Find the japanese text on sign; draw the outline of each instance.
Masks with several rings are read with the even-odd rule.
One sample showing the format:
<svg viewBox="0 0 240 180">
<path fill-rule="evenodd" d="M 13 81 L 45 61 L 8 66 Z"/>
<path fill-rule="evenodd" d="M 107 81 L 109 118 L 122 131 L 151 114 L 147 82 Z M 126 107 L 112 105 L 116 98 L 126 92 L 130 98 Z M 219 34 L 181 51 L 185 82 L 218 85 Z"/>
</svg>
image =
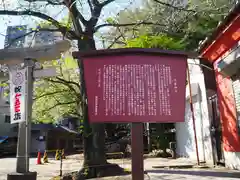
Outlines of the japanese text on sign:
<svg viewBox="0 0 240 180">
<path fill-rule="evenodd" d="M 25 104 L 24 100 L 25 90 L 25 69 L 20 69 L 22 70 L 13 71 L 15 70 L 10 71 L 10 97 L 11 123 L 18 123 L 24 121 L 25 119 L 24 115 L 25 111 Z"/>
<path fill-rule="evenodd" d="M 91 122 L 184 122 L 185 103 L 186 59 L 183 57 L 166 57 L 151 56 L 147 57 L 141 56 L 132 56 L 123 58 L 111 56 L 112 60 L 107 58 L 109 57 L 99 58 L 89 60 L 84 60 L 85 79 L 87 87 L 87 92 L 89 108 L 89 116 Z"/>
</svg>

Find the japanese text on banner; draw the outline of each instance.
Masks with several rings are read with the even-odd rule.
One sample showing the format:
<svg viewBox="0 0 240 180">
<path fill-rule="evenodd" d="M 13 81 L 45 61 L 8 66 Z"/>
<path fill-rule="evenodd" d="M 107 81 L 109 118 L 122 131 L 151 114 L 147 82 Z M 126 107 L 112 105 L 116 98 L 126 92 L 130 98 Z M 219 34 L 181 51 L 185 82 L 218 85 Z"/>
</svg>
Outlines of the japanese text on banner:
<svg viewBox="0 0 240 180">
<path fill-rule="evenodd" d="M 22 70 L 12 70 L 10 74 L 10 105 L 11 121 L 12 125 L 14 123 L 18 123 L 24 121 L 25 121 L 25 96 L 25 74 L 26 70 L 24 69 L 20 69 Z"/>
</svg>

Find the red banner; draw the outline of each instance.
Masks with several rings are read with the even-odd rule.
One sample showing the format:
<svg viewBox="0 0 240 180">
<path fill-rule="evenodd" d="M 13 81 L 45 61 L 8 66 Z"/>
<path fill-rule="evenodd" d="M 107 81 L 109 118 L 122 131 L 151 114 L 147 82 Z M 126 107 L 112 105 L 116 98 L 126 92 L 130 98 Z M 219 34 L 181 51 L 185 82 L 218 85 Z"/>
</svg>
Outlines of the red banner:
<svg viewBox="0 0 240 180">
<path fill-rule="evenodd" d="M 128 123 L 133 122 L 184 122 L 185 108 L 186 73 L 186 65 L 187 59 L 185 56 L 169 55 L 156 56 L 147 54 L 148 55 L 125 55 L 84 57 L 83 62 L 88 101 L 89 119 L 91 123 L 110 122 L 124 122 Z"/>
</svg>

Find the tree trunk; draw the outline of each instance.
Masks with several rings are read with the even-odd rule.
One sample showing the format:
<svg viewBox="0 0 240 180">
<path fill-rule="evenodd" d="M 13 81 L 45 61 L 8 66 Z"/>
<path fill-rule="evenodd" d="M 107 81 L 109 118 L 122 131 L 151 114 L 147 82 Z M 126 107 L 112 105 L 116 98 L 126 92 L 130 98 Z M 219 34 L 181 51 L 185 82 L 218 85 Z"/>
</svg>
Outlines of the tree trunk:
<svg viewBox="0 0 240 180">
<path fill-rule="evenodd" d="M 107 163 L 105 153 L 105 131 L 104 124 L 90 124 L 88 118 L 87 106 L 86 105 L 84 111 L 85 111 L 84 128 L 84 166 L 90 167 L 97 166 L 105 165 Z"/>
<path fill-rule="evenodd" d="M 82 91 L 81 93 L 83 97 L 82 102 L 84 126 L 84 160 L 82 172 L 85 173 L 85 176 L 90 177 L 95 177 L 98 175 L 97 168 L 98 170 L 101 166 L 105 166 L 107 163 L 105 152 L 105 131 L 104 124 L 91 124 L 89 123 L 88 114 L 88 107 L 87 107 L 85 82 L 83 70 L 84 70 L 82 59 L 80 59 L 78 65 L 79 63 L 80 73 L 80 79 Z M 78 47 L 80 51 L 86 50 L 95 50 L 95 43 L 93 38 L 84 38 L 78 41 Z"/>
<path fill-rule="evenodd" d="M 90 173 L 86 176 L 92 177 L 96 177 L 98 174 L 98 169 L 103 169 L 100 167 L 104 167 L 107 163 L 105 152 L 105 131 L 104 124 L 89 124 L 89 121 L 85 119 L 84 126 L 84 134 L 85 132 L 84 139 L 84 161 L 83 166 L 88 169 L 88 173 Z"/>
<path fill-rule="evenodd" d="M 111 176 L 123 174 L 125 173 L 124 169 L 116 164 L 111 164 L 107 163 L 105 151 L 105 124 L 89 124 L 88 108 L 85 83 L 84 72 L 83 59 L 79 59 L 78 64 L 80 71 L 81 99 L 81 104 L 83 116 L 84 124 L 84 159 L 83 168 L 79 172 L 76 178 L 77 180 L 81 180 L 87 178 L 93 178 L 105 176 Z M 93 32 L 86 30 L 85 32 L 86 36 L 78 40 L 78 47 L 79 51 L 83 51 L 96 50 L 95 43 L 93 36 Z M 87 28 L 90 29 L 92 28 Z"/>
</svg>

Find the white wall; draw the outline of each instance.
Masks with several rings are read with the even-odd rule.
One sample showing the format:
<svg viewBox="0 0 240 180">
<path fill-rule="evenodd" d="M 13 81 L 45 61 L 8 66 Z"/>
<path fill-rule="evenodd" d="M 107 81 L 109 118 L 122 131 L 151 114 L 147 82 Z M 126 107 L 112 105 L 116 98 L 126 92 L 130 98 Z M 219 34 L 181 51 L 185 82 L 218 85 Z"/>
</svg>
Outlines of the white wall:
<svg viewBox="0 0 240 180">
<path fill-rule="evenodd" d="M 192 88 L 194 112 L 196 125 L 197 138 L 199 154 L 200 161 L 205 161 L 210 164 L 213 164 L 212 147 L 210 133 L 210 123 L 209 118 L 208 107 L 204 77 L 203 73 L 199 65 L 199 60 L 190 60 L 189 58 L 188 63 L 189 63 L 190 75 L 191 84 Z M 185 123 L 176 123 L 176 133 L 177 149 L 177 153 L 179 156 L 188 157 L 193 160 L 196 160 L 196 152 L 194 135 L 192 115 L 190 108 L 189 99 L 189 87 L 187 84 L 186 89 L 186 98 L 185 119 Z"/>
<path fill-rule="evenodd" d="M 240 152 L 228 152 L 224 151 L 225 162 L 225 166 L 231 169 L 240 170 Z"/>
</svg>

